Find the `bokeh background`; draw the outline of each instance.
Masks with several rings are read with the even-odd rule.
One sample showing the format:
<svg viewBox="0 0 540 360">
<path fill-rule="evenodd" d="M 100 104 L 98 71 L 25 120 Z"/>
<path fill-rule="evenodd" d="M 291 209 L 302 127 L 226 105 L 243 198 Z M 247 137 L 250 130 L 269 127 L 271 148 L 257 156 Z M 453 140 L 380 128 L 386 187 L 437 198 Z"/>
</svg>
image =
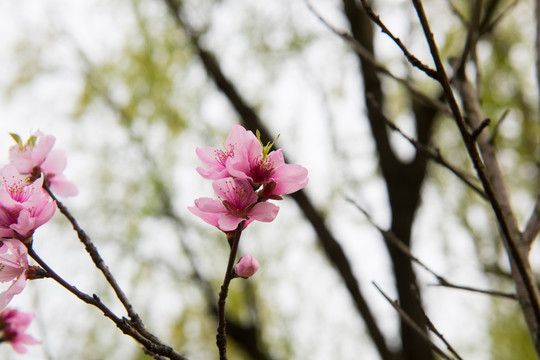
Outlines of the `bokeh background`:
<svg viewBox="0 0 540 360">
<path fill-rule="evenodd" d="M 186 211 L 196 197 L 212 196 L 211 182 L 201 179 L 194 169 L 200 165 L 194 151 L 197 146 L 220 146 L 232 126 L 242 119 L 205 71 L 188 32 L 177 22 L 165 0 L 128 0 L 44 1 L 0 1 L 0 160 L 6 164 L 11 131 L 25 138 L 37 130 L 57 136 L 56 146 L 68 152 L 67 176 L 79 186 L 80 195 L 63 200 L 93 240 L 150 330 L 191 359 L 218 358 L 214 343 L 216 322 L 211 306 L 218 293 L 229 250 L 223 235 Z M 289 162 L 301 164 L 309 170 L 310 182 L 304 191 L 347 256 L 359 286 L 391 348 L 400 349 L 399 317 L 371 283 L 375 282 L 394 300 L 397 296 L 391 262 L 383 238 L 348 198 L 364 208 L 381 228 L 390 228 L 392 220 L 385 180 L 378 165 L 378 154 L 367 117 L 358 59 L 350 45 L 331 31 L 302 0 L 185 0 L 178 3 L 184 20 L 195 30 L 200 45 L 213 53 L 222 69 L 273 136 L 280 134 L 277 146 L 283 148 Z M 231 342 L 231 359 L 254 359 L 247 343 L 256 347 L 259 359 L 379 359 L 378 354 L 346 287 L 300 207 L 287 196 L 274 223 L 254 223 L 244 232 L 239 252 L 255 255 L 262 267 L 249 281 L 233 281 L 228 303 L 231 319 L 256 335 L 257 341 Z M 501 120 L 497 140 L 519 222 L 526 221 L 536 196 L 538 126 L 532 1 L 485 1 L 486 15 L 492 6 L 494 27 L 477 45 L 478 72 L 471 72 L 481 86 L 483 110 L 492 120 Z M 489 207 L 447 170 L 429 162 L 411 235 L 411 250 L 432 269 L 458 284 L 513 292 L 508 264 Z M 29 331 L 43 343 L 29 348 L 27 355 L 16 355 L 7 344 L 0 345 L 1 359 L 147 359 L 135 342 L 121 334 L 109 320 L 49 280 L 31 281 L 11 305 L 37 315 Z M 518 307 L 513 301 L 435 286 L 430 274 L 415 266 L 426 314 L 465 359 L 534 359 L 534 352 Z M 120 315 L 123 311 L 65 219 L 59 213 L 35 234 L 35 250 L 66 280 L 88 293 L 96 293 Z M 469 1 L 424 1 L 445 60 L 459 55 L 466 35 Z M 378 1 L 375 8 L 383 20 L 419 58 L 430 64 L 429 52 L 409 1 Z M 431 97 L 439 88 L 422 73 L 408 65 L 394 43 L 376 29 L 373 39 L 378 62 Z M 381 76 L 387 116 L 411 137 L 417 136 L 409 91 L 393 79 Z M 467 170 L 471 168 L 451 118 L 439 113 L 430 139 L 453 164 Z M 350 31 L 340 0 L 313 0 L 315 11 L 338 29 Z M 393 152 L 404 164 L 413 161 L 417 151 L 399 134 L 388 132 Z M 538 251 L 535 247 L 531 257 L 538 266 Z"/>
</svg>

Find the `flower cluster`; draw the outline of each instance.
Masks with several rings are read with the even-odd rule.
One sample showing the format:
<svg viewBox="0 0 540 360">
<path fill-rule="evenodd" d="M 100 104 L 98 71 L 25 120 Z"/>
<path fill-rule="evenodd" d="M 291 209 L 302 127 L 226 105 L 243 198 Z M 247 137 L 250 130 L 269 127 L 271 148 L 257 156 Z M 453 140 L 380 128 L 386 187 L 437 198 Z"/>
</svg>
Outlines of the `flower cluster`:
<svg viewBox="0 0 540 360">
<path fill-rule="evenodd" d="M 26 353 L 25 345 L 32 345 L 40 343 L 38 340 L 25 333 L 34 316 L 33 314 L 20 312 L 14 309 L 5 309 L 0 312 L 0 342 L 9 342 L 15 351 L 19 353 Z"/>
<path fill-rule="evenodd" d="M 66 155 L 62 150 L 52 149 L 55 142 L 55 136 L 35 132 L 24 144 L 18 135 L 11 134 L 17 144 L 10 148 L 9 155 L 10 163 L 0 169 L 0 283 L 12 283 L 0 295 L 0 341 L 9 342 L 17 352 L 25 352 L 24 346 L 37 343 L 31 336 L 24 334 L 33 316 L 6 307 L 15 295 L 19 294 L 24 288 L 27 280 L 41 276 L 40 268 L 28 264 L 28 249 L 32 246 L 33 236 L 36 229 L 51 219 L 56 209 L 56 202 L 51 200 L 47 189 L 63 196 L 72 196 L 78 193 L 76 186 L 65 178 L 62 173 L 66 165 Z"/>
<path fill-rule="evenodd" d="M 266 222 L 270 222 L 274 220 L 280 208 L 268 200 L 282 200 L 281 195 L 293 193 L 303 188 L 308 182 L 308 173 L 304 167 L 294 164 L 286 164 L 281 149 L 271 151 L 274 141 L 264 145 L 260 139 L 259 133 L 256 135 L 239 125 L 235 125 L 231 130 L 222 149 L 210 147 L 197 148 L 196 153 L 199 158 L 207 167 L 198 167 L 197 171 L 202 177 L 213 181 L 213 189 L 218 199 L 206 198 L 195 199 L 195 206 L 187 207 L 191 212 L 210 224 L 229 234 L 234 231 L 243 221 L 245 226 L 255 220 Z M 250 269 L 257 269 L 258 265 L 254 258 L 255 262 L 250 261 Z M 243 264 L 238 263 L 240 271 L 244 269 Z M 254 274 L 250 271 L 248 277 Z"/>
</svg>

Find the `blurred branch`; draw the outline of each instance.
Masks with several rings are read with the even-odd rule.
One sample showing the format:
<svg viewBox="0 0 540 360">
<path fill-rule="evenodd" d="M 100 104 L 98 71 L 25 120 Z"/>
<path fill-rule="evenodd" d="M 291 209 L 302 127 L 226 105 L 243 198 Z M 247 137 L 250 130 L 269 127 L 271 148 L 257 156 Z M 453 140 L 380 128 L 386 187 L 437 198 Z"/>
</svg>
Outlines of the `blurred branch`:
<svg viewBox="0 0 540 360">
<path fill-rule="evenodd" d="M 417 140 L 407 135 L 393 122 L 385 116 L 381 109 L 380 104 L 376 103 L 372 96 L 368 93 L 368 97 L 371 101 L 373 106 L 379 109 L 382 117 L 389 128 L 398 133 L 410 143 L 418 152 L 449 170 L 480 196 L 484 199 L 487 199 L 485 192 L 477 185 L 473 183 L 470 179 L 475 178 L 471 175 L 466 173 L 462 170 L 453 166 L 443 157 L 438 149 L 434 149 L 417 141 Z"/>
<path fill-rule="evenodd" d="M 412 329 L 439 355 L 444 359 L 451 360 L 453 359 L 447 355 L 437 345 L 433 343 L 429 337 L 421 327 L 416 324 L 410 317 L 399 305 L 397 301 L 392 301 L 380 288 L 375 282 L 371 282 L 379 292 L 398 313 L 408 326 Z"/>
<path fill-rule="evenodd" d="M 425 312 L 420 300 L 419 293 L 417 288 L 410 289 L 413 293 L 417 302 L 423 313 L 428 329 L 444 343 L 449 351 L 459 360 L 463 360 L 459 354 L 457 352 L 445 338 L 437 329 Z"/>
<path fill-rule="evenodd" d="M 540 354 L 540 296 L 527 258 L 528 252 L 528 244 L 522 242 L 522 236 L 517 226 L 506 191 L 505 184 L 492 144 L 486 141 L 490 137 L 486 132 L 480 133 L 478 145 L 483 155 L 480 155 L 476 142 L 468 131 L 467 126 L 456 99 L 448 77 L 445 70 L 428 20 L 424 9 L 421 0 L 412 0 L 419 20 L 421 24 L 437 70 L 439 81 L 442 86 L 456 122 L 475 168 L 490 202 L 503 235 L 503 241 L 512 266 L 519 301 L 536 348 L 537 353 Z M 473 128 L 477 128 L 482 120 L 480 106 L 477 96 L 463 76 L 457 76 L 456 82 L 470 122 Z"/>
<path fill-rule="evenodd" d="M 380 28 L 382 32 L 388 35 L 396 44 L 401 50 L 411 65 L 421 70 L 428 76 L 436 80 L 437 80 L 438 76 L 437 72 L 435 70 L 424 64 L 415 56 L 410 52 L 400 39 L 393 34 L 380 19 L 380 16 L 375 13 L 367 1 L 368 0 L 359 0 L 366 13 L 376 25 Z"/>
<path fill-rule="evenodd" d="M 309 9 L 321 22 L 324 25 L 332 32 L 347 42 L 356 53 L 359 56 L 366 61 L 370 63 L 375 67 L 377 71 L 393 79 L 410 91 L 410 93 L 426 104 L 439 111 L 448 115 L 452 114 L 446 105 L 438 100 L 426 95 L 415 87 L 414 86 L 409 79 L 405 79 L 397 76 L 385 67 L 378 63 L 374 56 L 359 42 L 348 32 L 338 29 L 332 25 L 319 13 L 313 7 L 309 0 L 304 0 Z"/>
<path fill-rule="evenodd" d="M 326 226 L 323 218 L 302 189 L 291 195 L 315 230 L 327 256 L 339 272 L 354 302 L 366 325 L 368 332 L 381 356 L 385 360 L 394 359 L 394 354 L 389 350 L 385 338 L 380 330 L 370 309 L 362 294 L 356 278 L 353 273 L 351 265 L 343 249 Z M 178 25 L 190 38 L 208 75 L 214 82 L 217 87 L 227 98 L 234 108 L 246 127 L 252 130 L 259 130 L 263 138 L 272 139 L 264 123 L 238 92 L 232 82 L 226 77 L 214 55 L 208 51 L 202 46 L 196 33 L 182 15 L 180 4 L 173 0 L 164 0 Z"/>
<path fill-rule="evenodd" d="M 74 286 L 70 284 L 61 277 L 45 262 L 41 259 L 30 245 L 28 248 L 28 255 L 46 271 L 51 278 L 82 301 L 97 308 L 102 312 L 104 316 L 112 320 L 121 331 L 143 345 L 146 353 L 161 355 L 173 360 L 188 360 L 169 346 L 164 344 L 158 339 L 153 336 L 149 337 L 145 334 L 141 333 L 137 327 L 138 325 L 125 318 L 120 318 L 111 311 L 101 300 L 96 294 L 91 296 L 79 290 Z"/>
<path fill-rule="evenodd" d="M 456 285 L 434 271 L 412 254 L 408 246 L 402 241 L 392 232 L 381 228 L 374 222 L 368 212 L 356 202 L 350 198 L 345 199 L 354 206 L 365 216 L 368 221 L 381 235 L 385 241 L 395 247 L 410 259 L 436 278 L 438 283 L 434 285 L 445 287 L 463 290 L 511 299 L 515 301 L 518 297 L 514 294 L 491 290 L 484 290 L 468 286 L 460 285 Z"/>
</svg>

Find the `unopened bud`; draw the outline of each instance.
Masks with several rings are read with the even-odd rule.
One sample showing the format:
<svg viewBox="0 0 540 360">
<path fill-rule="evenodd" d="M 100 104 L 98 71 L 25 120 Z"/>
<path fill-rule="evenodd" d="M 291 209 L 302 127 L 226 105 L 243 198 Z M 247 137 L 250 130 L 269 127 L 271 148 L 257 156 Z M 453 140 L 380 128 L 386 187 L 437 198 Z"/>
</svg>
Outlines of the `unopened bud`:
<svg viewBox="0 0 540 360">
<path fill-rule="evenodd" d="M 253 256 L 249 255 L 243 255 L 240 259 L 234 269 L 236 275 L 245 279 L 246 279 L 254 275 L 257 271 L 259 267 L 259 263 Z"/>
</svg>

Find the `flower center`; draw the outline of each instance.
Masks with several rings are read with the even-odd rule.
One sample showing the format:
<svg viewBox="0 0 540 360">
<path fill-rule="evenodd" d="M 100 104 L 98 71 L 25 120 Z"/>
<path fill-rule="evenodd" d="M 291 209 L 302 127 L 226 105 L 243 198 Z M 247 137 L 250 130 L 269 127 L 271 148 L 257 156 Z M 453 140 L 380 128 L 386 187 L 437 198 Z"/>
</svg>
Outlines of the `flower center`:
<svg viewBox="0 0 540 360">
<path fill-rule="evenodd" d="M 269 157 L 263 158 L 258 156 L 250 165 L 250 174 L 253 181 L 256 186 L 260 186 L 262 184 L 267 182 L 270 178 L 274 171 L 273 163 Z"/>
<path fill-rule="evenodd" d="M 234 155 L 234 150 L 235 144 L 231 144 L 227 145 L 223 145 L 224 149 L 224 150 L 219 149 L 215 149 L 214 151 L 214 155 L 215 159 L 218 163 L 224 167 L 226 166 L 226 161 L 229 157 L 233 157 Z"/>
</svg>

